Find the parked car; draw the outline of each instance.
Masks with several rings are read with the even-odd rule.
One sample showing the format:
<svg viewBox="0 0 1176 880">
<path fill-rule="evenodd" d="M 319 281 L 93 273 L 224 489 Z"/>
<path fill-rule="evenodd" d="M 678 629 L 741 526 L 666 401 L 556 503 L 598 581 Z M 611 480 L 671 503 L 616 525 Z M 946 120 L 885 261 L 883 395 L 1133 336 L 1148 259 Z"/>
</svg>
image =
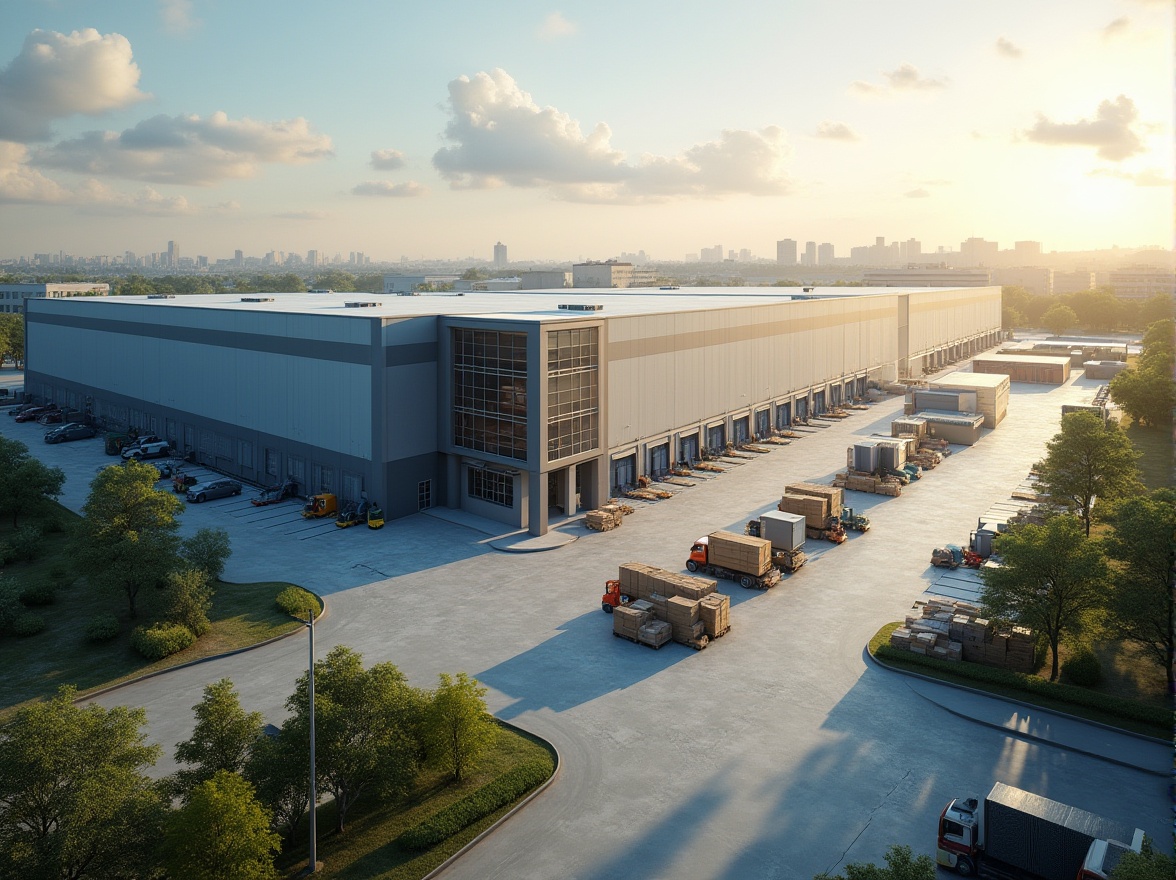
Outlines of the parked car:
<svg viewBox="0 0 1176 880">
<path fill-rule="evenodd" d="M 155 438 L 150 440 L 143 438 L 124 448 L 121 453 L 122 458 L 139 460 L 166 457 L 170 452 L 170 446 L 168 441 Z"/>
<path fill-rule="evenodd" d="M 49 405 L 35 405 L 37 406 L 25 407 L 16 413 L 15 418 L 15 422 L 27 422 L 34 421 L 43 414 L 55 408 Z"/>
<path fill-rule="evenodd" d="M 188 489 L 186 497 L 189 502 L 198 503 L 217 498 L 240 495 L 242 490 L 242 484 L 232 479 L 223 478 L 193 485 Z"/>
<path fill-rule="evenodd" d="M 64 422 L 65 413 L 61 409 L 54 408 L 43 413 L 37 418 L 37 422 L 42 425 L 60 424 Z"/>
<path fill-rule="evenodd" d="M 90 426 L 79 423 L 67 423 L 54 428 L 45 433 L 45 442 L 50 444 L 81 439 L 92 438 L 96 436 L 96 430 Z"/>
</svg>

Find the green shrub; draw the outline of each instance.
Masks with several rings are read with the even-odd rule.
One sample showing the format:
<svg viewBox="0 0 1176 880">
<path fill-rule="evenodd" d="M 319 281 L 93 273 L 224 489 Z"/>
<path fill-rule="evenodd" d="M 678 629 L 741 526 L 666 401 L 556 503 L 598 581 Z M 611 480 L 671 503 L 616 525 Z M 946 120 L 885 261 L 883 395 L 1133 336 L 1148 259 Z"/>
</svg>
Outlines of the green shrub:
<svg viewBox="0 0 1176 880">
<path fill-rule="evenodd" d="M 140 654 L 150 660 L 159 660 L 176 653 L 194 644 L 197 637 L 183 625 L 168 623 L 158 623 L 148 628 L 136 627 L 131 636 L 131 644 Z"/>
<path fill-rule="evenodd" d="M 27 607 L 40 607 L 54 604 L 56 600 L 56 587 L 51 583 L 41 582 L 26 588 L 19 595 L 20 602 Z"/>
<path fill-rule="evenodd" d="M 319 603 L 314 595 L 299 587 L 288 587 L 277 595 L 276 600 L 278 607 L 292 615 L 305 617 L 307 612 L 311 612 L 317 616 L 319 609 Z"/>
<path fill-rule="evenodd" d="M 10 630 L 17 617 L 23 612 L 19 599 L 20 589 L 15 579 L 8 575 L 0 574 L 0 631 Z"/>
<path fill-rule="evenodd" d="M 118 618 L 113 614 L 99 614 L 91 617 L 87 623 L 85 631 L 88 640 L 94 642 L 108 641 L 118 636 L 121 628 Z"/>
<path fill-rule="evenodd" d="M 1097 656 L 1087 647 L 1077 652 L 1066 660 L 1062 665 L 1061 670 L 1066 681 L 1073 685 L 1084 687 L 1094 687 L 1102 682 L 1102 673 L 1101 664 Z"/>
<path fill-rule="evenodd" d="M 65 524 L 61 517 L 57 516 L 52 516 L 43 521 L 43 531 L 47 534 L 59 534 L 65 532 Z"/>
<path fill-rule="evenodd" d="M 513 801 L 551 776 L 553 768 L 549 760 L 537 759 L 523 764 L 507 772 L 463 798 L 444 808 L 432 816 L 400 835 L 396 842 L 403 848 L 412 851 L 426 850 L 448 839 L 470 825 Z"/>
<path fill-rule="evenodd" d="M 183 626 L 198 638 L 207 633 L 212 626 L 207 614 L 211 609 L 212 590 L 209 585 L 207 575 L 196 569 L 187 569 L 170 573 L 166 579 L 167 589 L 167 609 L 164 615 L 169 622 Z"/>
<path fill-rule="evenodd" d="M 37 614 L 29 612 L 18 614 L 12 626 L 13 631 L 17 636 L 24 637 L 35 635 L 41 632 L 45 629 L 46 625 L 44 618 Z"/>
<path fill-rule="evenodd" d="M 1172 727 L 1172 711 L 1162 706 L 1143 703 L 1015 672 L 966 662 L 941 660 L 901 650 L 885 644 L 874 650 L 875 656 L 882 661 L 937 669 L 960 678 L 997 685 L 1043 697 L 1100 711 L 1170 731 Z"/>
<path fill-rule="evenodd" d="M 38 525 L 29 524 L 18 528 L 9 538 L 9 561 L 33 561 L 40 555 L 44 542 L 42 530 Z"/>
<path fill-rule="evenodd" d="M 51 580 L 59 585 L 70 579 L 70 573 L 69 569 L 63 566 L 54 566 L 49 571 L 49 576 Z"/>
</svg>

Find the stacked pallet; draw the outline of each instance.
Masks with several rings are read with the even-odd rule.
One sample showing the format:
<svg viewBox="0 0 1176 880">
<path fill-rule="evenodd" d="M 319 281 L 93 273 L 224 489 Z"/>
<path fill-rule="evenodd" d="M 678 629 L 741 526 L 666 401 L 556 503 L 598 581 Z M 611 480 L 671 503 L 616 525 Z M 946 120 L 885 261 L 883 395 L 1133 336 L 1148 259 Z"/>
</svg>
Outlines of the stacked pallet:
<svg viewBox="0 0 1176 880">
<path fill-rule="evenodd" d="M 635 598 L 654 602 L 656 611 L 656 601 L 676 596 L 683 596 L 693 600 L 697 600 L 715 591 L 718 582 L 710 579 L 695 577 L 662 569 L 642 563 L 627 563 L 619 566 L 618 579 L 621 585 L 621 592 Z M 665 619 L 664 614 L 659 619 Z"/>
<path fill-rule="evenodd" d="M 911 614 L 907 614 L 903 626 L 895 629 L 890 641 L 892 647 L 942 659 L 960 660 L 1027 673 L 1034 670 L 1035 640 L 1032 630 L 1016 625 L 997 625 L 981 616 L 981 611 L 977 606 L 958 600 L 938 599 L 933 601 L 917 602 Z"/>
<path fill-rule="evenodd" d="M 618 606 L 613 612 L 613 631 L 615 635 L 634 641 L 638 641 L 639 630 L 652 618 L 653 613 L 628 606 Z"/>
<path fill-rule="evenodd" d="M 844 488 L 806 482 L 798 482 L 786 486 L 785 494 L 809 496 L 828 499 L 830 515 L 840 515 L 844 502 Z"/>
<path fill-rule="evenodd" d="M 725 531 L 718 531 L 708 535 L 708 559 L 710 563 L 734 571 L 759 576 L 766 574 L 772 567 L 771 541 Z"/>
<path fill-rule="evenodd" d="M 585 525 L 590 529 L 598 531 L 606 531 L 621 526 L 623 519 L 623 512 L 618 505 L 609 504 L 597 509 L 588 511 L 585 517 Z"/>
<path fill-rule="evenodd" d="M 712 640 L 725 635 L 730 628 L 730 596 L 718 593 L 711 593 L 699 601 L 699 614 L 706 636 Z"/>
<path fill-rule="evenodd" d="M 668 598 L 666 603 L 667 613 L 667 621 L 671 628 L 673 640 L 700 649 L 705 646 L 709 640 L 705 630 L 705 626 L 700 617 L 701 600 L 693 600 L 678 596 Z"/>
<path fill-rule="evenodd" d="M 664 621 L 654 619 L 649 621 L 641 627 L 638 633 L 638 641 L 657 649 L 672 639 L 672 629 L 670 624 Z"/>
<path fill-rule="evenodd" d="M 896 497 L 901 494 L 901 485 L 896 479 L 889 477 L 885 478 L 857 471 L 848 470 L 847 472 L 836 474 L 832 485 L 846 489 Z"/>
<path fill-rule="evenodd" d="M 828 497 L 824 497 L 813 495 L 791 494 L 786 493 L 782 496 L 777 509 L 787 513 L 804 516 L 806 527 L 822 529 L 827 527 L 831 509 Z"/>
</svg>

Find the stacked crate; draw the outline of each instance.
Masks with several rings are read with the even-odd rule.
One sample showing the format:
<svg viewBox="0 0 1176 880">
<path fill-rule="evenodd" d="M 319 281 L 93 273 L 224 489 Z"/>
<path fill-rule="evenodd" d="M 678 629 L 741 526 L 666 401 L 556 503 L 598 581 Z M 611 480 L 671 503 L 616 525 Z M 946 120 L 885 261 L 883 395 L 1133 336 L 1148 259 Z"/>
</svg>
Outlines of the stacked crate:
<svg viewBox="0 0 1176 880">
<path fill-rule="evenodd" d="M 590 529 L 598 531 L 605 531 L 621 526 L 623 519 L 623 513 L 619 506 L 610 504 L 594 510 L 588 511 L 585 517 L 585 525 Z"/>
<path fill-rule="evenodd" d="M 651 612 L 627 606 L 616 607 L 613 614 L 614 634 L 628 639 L 632 641 L 638 641 L 639 631 L 652 617 Z"/>
<path fill-rule="evenodd" d="M 1034 671 L 1035 639 L 1032 630 L 1016 625 L 996 625 L 980 616 L 981 611 L 977 606 L 959 600 L 937 599 L 917 602 L 911 614 L 906 615 L 904 625 L 893 632 L 890 641 L 892 647 L 942 659 L 959 660 L 1026 673 Z"/>
<path fill-rule="evenodd" d="M 638 641 L 656 648 L 670 641 L 672 636 L 672 629 L 670 623 L 659 620 L 650 620 L 641 627 L 638 633 Z"/>
<path fill-rule="evenodd" d="M 641 563 L 628 563 L 620 565 L 618 576 L 621 586 L 621 592 L 629 596 L 654 602 L 656 611 L 656 598 L 664 599 L 674 596 L 684 596 L 691 599 L 700 599 L 704 596 L 715 591 L 717 585 L 716 581 L 664 570 L 654 566 Z M 664 615 L 658 619 L 665 619 Z"/>
<path fill-rule="evenodd" d="M 785 494 L 809 496 L 828 499 L 831 515 L 840 515 L 844 502 L 844 490 L 840 487 L 804 482 L 786 485 Z"/>
<path fill-rule="evenodd" d="M 688 644 L 699 641 L 705 634 L 705 627 L 700 618 L 700 610 L 701 600 L 693 600 L 677 596 L 668 599 L 666 604 L 667 610 L 667 620 L 671 627 L 673 640 L 681 643 Z"/>
<path fill-rule="evenodd" d="M 720 637 L 730 629 L 730 596 L 718 593 L 712 593 L 701 599 L 699 606 L 699 614 L 705 633 L 711 640 Z"/>
<path fill-rule="evenodd" d="M 804 516 L 807 528 L 826 529 L 830 515 L 829 498 L 810 495 L 794 495 L 785 493 L 778 505 L 778 510 L 785 512 Z"/>
<path fill-rule="evenodd" d="M 710 534 L 708 538 L 708 559 L 710 563 L 734 571 L 759 576 L 766 574 L 772 566 L 771 542 L 765 539 L 747 536 L 725 531 L 719 531 Z"/>
</svg>

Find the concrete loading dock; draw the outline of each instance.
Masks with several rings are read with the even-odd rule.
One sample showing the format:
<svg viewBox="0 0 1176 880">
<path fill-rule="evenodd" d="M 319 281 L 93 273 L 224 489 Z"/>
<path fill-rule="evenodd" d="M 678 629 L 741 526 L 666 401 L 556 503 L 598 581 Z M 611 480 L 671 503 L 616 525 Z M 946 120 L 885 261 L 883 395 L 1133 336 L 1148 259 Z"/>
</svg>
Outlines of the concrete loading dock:
<svg viewBox="0 0 1176 880">
<path fill-rule="evenodd" d="M 973 358 L 973 372 L 979 374 L 1001 374 L 1009 376 L 1011 381 L 1058 385 L 1063 384 L 1070 379 L 1071 359 L 1066 357 L 1021 356 L 1005 354 L 996 354 Z"/>
<path fill-rule="evenodd" d="M 1007 415 L 1010 384 L 1010 378 L 1006 375 L 961 372 L 957 371 L 928 383 L 929 390 L 938 391 L 976 392 L 976 411 L 984 416 L 983 427 L 996 428 Z"/>
</svg>

